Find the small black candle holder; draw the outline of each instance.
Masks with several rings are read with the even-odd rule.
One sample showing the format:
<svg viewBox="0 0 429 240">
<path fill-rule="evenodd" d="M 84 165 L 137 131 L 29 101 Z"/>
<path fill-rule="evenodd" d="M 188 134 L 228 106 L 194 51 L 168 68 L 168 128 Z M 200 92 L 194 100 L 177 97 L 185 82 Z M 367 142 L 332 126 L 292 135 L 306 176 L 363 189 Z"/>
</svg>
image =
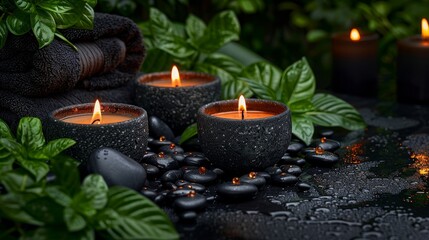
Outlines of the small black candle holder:
<svg viewBox="0 0 429 240">
<path fill-rule="evenodd" d="M 273 101 L 254 99 L 246 99 L 247 109 L 265 111 L 275 113 L 274 116 L 256 119 L 228 119 L 211 116 L 216 113 L 231 111 L 237 111 L 238 100 L 232 100 L 220 101 L 208 104 L 199 109 L 197 118 L 198 134 L 202 149 L 205 155 L 212 161 L 214 165 L 230 173 L 238 174 L 247 173 L 253 171 L 263 170 L 279 161 L 286 151 L 291 139 L 291 126 L 290 111 L 288 107 L 281 103 Z"/>
<path fill-rule="evenodd" d="M 58 109 L 52 112 L 47 119 L 46 130 L 46 135 L 48 139 L 66 138 L 70 138 L 75 140 L 77 144 L 68 150 L 70 155 L 82 162 L 86 162 L 93 151 L 101 147 L 110 147 L 124 154 L 137 161 L 142 159 L 147 146 L 148 136 L 148 119 L 146 111 L 139 107 L 131 105 L 115 103 L 102 103 L 101 109 L 102 113 L 120 114 L 130 116 L 130 120 L 115 123 L 103 124 L 79 124 L 66 122 L 60 119 L 73 115 L 93 113 L 94 104 L 84 104 L 74 105 Z"/>
<path fill-rule="evenodd" d="M 155 116 L 159 118 L 170 126 L 176 135 L 180 134 L 190 125 L 195 122 L 198 109 L 203 105 L 220 99 L 221 87 L 221 80 L 216 76 L 202 73 L 192 72 L 180 72 L 180 76 L 183 82 L 188 80 L 193 81 L 200 81 L 200 83 L 193 86 L 171 87 L 160 87 L 147 84 L 148 83 L 163 79 L 171 79 L 171 72 L 163 72 L 161 73 L 153 73 L 143 75 L 137 79 L 135 91 L 135 101 L 136 105 L 143 107 L 150 116 Z"/>
</svg>

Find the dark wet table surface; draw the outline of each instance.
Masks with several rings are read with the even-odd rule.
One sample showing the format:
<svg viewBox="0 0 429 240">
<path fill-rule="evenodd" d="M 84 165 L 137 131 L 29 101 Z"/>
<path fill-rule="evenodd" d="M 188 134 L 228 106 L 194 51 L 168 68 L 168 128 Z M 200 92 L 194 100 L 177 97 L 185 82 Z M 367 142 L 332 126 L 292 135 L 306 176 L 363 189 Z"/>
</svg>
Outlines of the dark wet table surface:
<svg viewBox="0 0 429 240">
<path fill-rule="evenodd" d="M 311 185 L 311 189 L 304 192 L 297 191 L 295 187 L 279 187 L 268 185 L 260 190 L 256 198 L 250 201 L 235 203 L 226 203 L 216 199 L 210 201 L 207 209 L 199 214 L 195 223 L 188 224 L 179 221 L 177 215 L 170 209 L 165 209 L 175 224 L 183 239 L 348 239 L 429 239 L 429 106 L 405 105 L 394 103 L 386 103 L 373 100 L 354 98 L 345 98 L 360 111 L 368 125 L 367 130 L 350 132 L 336 129 L 333 138 L 342 142 L 342 148 L 335 152 L 341 157 L 340 163 L 331 168 L 322 168 L 306 165 L 299 179 Z M 207 196 L 214 195 L 214 189 L 209 189 Z"/>
</svg>

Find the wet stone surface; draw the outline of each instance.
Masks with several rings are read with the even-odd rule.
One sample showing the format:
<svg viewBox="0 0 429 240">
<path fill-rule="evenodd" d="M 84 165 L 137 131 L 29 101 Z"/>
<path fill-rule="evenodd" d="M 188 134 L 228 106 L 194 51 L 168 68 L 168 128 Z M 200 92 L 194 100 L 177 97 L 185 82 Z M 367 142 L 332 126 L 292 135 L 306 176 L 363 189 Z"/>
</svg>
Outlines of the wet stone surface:
<svg viewBox="0 0 429 240">
<path fill-rule="evenodd" d="M 180 220 L 178 215 L 171 207 L 163 207 L 177 228 L 182 239 L 398 239 L 429 239 L 429 108 L 381 103 L 359 99 L 343 98 L 356 106 L 362 113 L 368 124 L 367 130 L 349 132 L 337 129 L 328 137 L 340 141 L 343 146 L 336 152 L 341 160 L 332 167 L 319 167 L 306 164 L 302 168 L 302 173 L 299 177 L 299 183 L 303 182 L 309 185 L 301 191 L 296 184 L 284 187 L 271 184 L 266 185 L 260 189 L 255 199 L 243 202 L 223 202 L 215 195 L 215 186 L 208 187 L 204 195 L 208 198 L 207 208 L 196 216 L 193 222 Z"/>
</svg>

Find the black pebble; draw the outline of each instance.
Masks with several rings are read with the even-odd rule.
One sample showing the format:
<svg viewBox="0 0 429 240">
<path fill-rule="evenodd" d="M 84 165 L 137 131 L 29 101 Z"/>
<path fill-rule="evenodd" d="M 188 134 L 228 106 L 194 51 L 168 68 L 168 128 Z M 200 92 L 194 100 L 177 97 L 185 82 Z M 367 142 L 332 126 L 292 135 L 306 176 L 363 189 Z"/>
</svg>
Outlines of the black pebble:
<svg viewBox="0 0 429 240">
<path fill-rule="evenodd" d="M 158 176 L 160 172 L 160 170 L 155 166 L 150 164 L 144 163 L 143 166 L 146 170 L 147 176 L 150 179 L 152 179 Z"/>
<path fill-rule="evenodd" d="M 189 197 L 189 196 L 177 198 L 174 202 L 174 208 L 179 211 L 196 211 L 203 210 L 206 206 L 207 201 L 205 197 L 201 195 L 197 194 L 196 193 L 193 197 Z"/>
<path fill-rule="evenodd" d="M 322 137 L 331 137 L 334 133 L 334 131 L 330 129 L 324 129 L 320 131 L 319 130 L 319 135 Z"/>
<path fill-rule="evenodd" d="M 173 143 L 169 145 L 160 146 L 162 147 L 158 148 L 158 151 L 163 152 L 166 154 L 168 154 L 172 155 L 176 153 L 184 153 L 184 149 L 179 146 Z"/>
<path fill-rule="evenodd" d="M 186 188 L 192 189 L 199 193 L 201 193 L 205 192 L 206 188 L 204 185 L 197 183 L 190 183 L 184 186 Z"/>
<path fill-rule="evenodd" d="M 194 211 L 187 211 L 183 212 L 180 212 L 178 215 L 181 221 L 190 222 L 191 222 L 195 221 L 197 217 L 197 213 Z"/>
<path fill-rule="evenodd" d="M 182 164 L 185 158 L 185 156 L 181 153 L 174 153 L 170 155 L 172 156 L 172 158 L 176 160 L 178 163 Z"/>
<path fill-rule="evenodd" d="M 162 185 L 167 189 L 172 190 L 176 190 L 178 188 L 174 183 L 170 182 L 167 182 Z"/>
<path fill-rule="evenodd" d="M 324 151 L 324 152 L 320 154 L 314 153 L 310 153 L 305 156 L 306 161 L 313 165 L 324 167 L 330 167 L 334 165 L 338 162 L 339 162 L 339 158 L 338 155 L 335 154 L 327 151 Z"/>
<path fill-rule="evenodd" d="M 169 192 L 168 194 L 167 192 L 167 198 L 171 200 L 172 200 L 176 199 L 180 197 L 184 197 L 191 193 L 192 191 L 196 192 L 192 189 L 186 189 L 180 188 L 182 189 L 177 189 Z"/>
<path fill-rule="evenodd" d="M 153 165 L 157 167 L 160 171 L 164 172 L 169 170 L 178 169 L 179 167 L 179 166 L 178 162 L 174 160 L 171 156 L 164 154 L 159 154 L 155 156 L 148 159 L 147 162 L 148 163 Z"/>
<path fill-rule="evenodd" d="M 199 169 L 195 169 L 189 171 L 184 174 L 183 178 L 188 181 L 202 184 L 209 184 L 216 180 L 217 176 L 214 172 L 210 170 L 205 170 L 207 171 L 203 174 L 200 173 Z"/>
<path fill-rule="evenodd" d="M 269 175 L 273 175 L 280 174 L 282 172 L 280 168 L 275 166 L 271 167 L 269 167 L 265 169 L 265 172 L 269 174 Z"/>
<path fill-rule="evenodd" d="M 264 177 L 268 182 L 271 178 L 271 175 L 266 172 L 257 172 L 258 175 Z"/>
<path fill-rule="evenodd" d="M 101 175 L 109 186 L 116 185 L 123 186 L 139 191 L 142 189 L 146 180 L 146 170 L 137 162 L 125 155 L 120 152 L 110 148 L 99 148 L 92 153 L 87 164 L 88 172 L 92 173 L 96 173 Z"/>
<path fill-rule="evenodd" d="M 306 191 L 310 189 L 311 187 L 310 185 L 306 183 L 301 182 L 296 185 L 299 191 Z"/>
<path fill-rule="evenodd" d="M 149 135 L 155 138 L 159 138 L 162 136 L 163 136 L 168 140 L 172 141 L 175 137 L 173 132 L 169 126 L 164 122 L 162 120 L 155 116 L 150 116 L 148 120 L 149 128 Z"/>
<path fill-rule="evenodd" d="M 298 176 L 302 173 L 302 169 L 299 166 L 295 165 L 284 165 L 280 166 L 280 168 L 283 172 L 297 176 Z"/>
<path fill-rule="evenodd" d="M 252 184 L 258 187 L 259 188 L 263 187 L 266 183 L 266 179 L 262 176 L 259 176 L 257 172 L 255 178 L 248 177 L 250 176 L 248 175 L 244 175 L 240 177 L 240 182 L 243 183 L 247 183 Z"/>
<path fill-rule="evenodd" d="M 222 169 L 218 168 L 214 168 L 212 171 L 216 173 L 218 176 L 222 176 L 224 173 L 224 171 Z"/>
<path fill-rule="evenodd" d="M 320 147 L 324 150 L 326 151 L 330 151 L 332 152 L 340 148 L 341 147 L 341 143 L 335 140 L 329 139 L 325 139 L 323 143 L 321 139 L 316 139 L 318 140 L 313 140 L 313 143 L 312 141 L 311 146 L 316 147 Z"/>
<path fill-rule="evenodd" d="M 149 142 L 148 141 L 148 145 L 151 149 L 155 150 L 158 150 L 160 147 L 165 146 L 169 146 L 174 142 L 172 142 L 168 140 L 155 139 L 153 140 Z"/>
<path fill-rule="evenodd" d="M 255 185 L 246 183 L 234 184 L 233 184 L 229 182 L 218 185 L 216 190 L 218 195 L 223 199 L 226 200 L 234 201 L 241 200 L 250 200 L 254 198 L 258 190 L 258 189 Z"/>
<path fill-rule="evenodd" d="M 280 174 L 272 176 L 272 182 L 276 184 L 276 185 L 285 186 L 289 186 L 295 184 L 298 180 L 299 179 L 295 176 L 291 174 L 283 173 Z"/>
<path fill-rule="evenodd" d="M 199 167 L 201 166 L 208 165 L 209 161 L 205 156 L 195 155 L 188 155 L 190 156 L 186 156 L 184 160 L 184 164 L 188 166 L 195 166 Z"/>
<path fill-rule="evenodd" d="M 192 170 L 198 169 L 198 167 L 194 166 L 185 166 L 181 167 L 181 169 L 184 174 Z"/>
<path fill-rule="evenodd" d="M 182 171 L 180 170 L 168 170 L 170 171 L 166 171 L 161 177 L 161 181 L 166 182 L 175 182 L 181 178 L 182 176 Z"/>
<path fill-rule="evenodd" d="M 157 195 L 156 191 L 150 189 L 146 189 L 144 188 L 141 192 L 141 194 L 153 201 L 154 201 L 157 196 Z"/>
<path fill-rule="evenodd" d="M 287 154 L 285 154 L 278 163 L 278 164 L 285 165 L 294 165 L 303 166 L 305 164 L 305 160 L 301 158 L 293 157 Z"/>
<path fill-rule="evenodd" d="M 302 150 L 305 146 L 303 143 L 296 141 L 292 141 L 289 145 L 287 151 L 288 153 L 292 154 L 296 154 Z"/>
<path fill-rule="evenodd" d="M 183 185 L 189 184 L 189 182 L 182 179 L 181 180 L 177 180 L 175 183 L 176 186 L 180 187 L 181 186 L 185 186 Z"/>
</svg>

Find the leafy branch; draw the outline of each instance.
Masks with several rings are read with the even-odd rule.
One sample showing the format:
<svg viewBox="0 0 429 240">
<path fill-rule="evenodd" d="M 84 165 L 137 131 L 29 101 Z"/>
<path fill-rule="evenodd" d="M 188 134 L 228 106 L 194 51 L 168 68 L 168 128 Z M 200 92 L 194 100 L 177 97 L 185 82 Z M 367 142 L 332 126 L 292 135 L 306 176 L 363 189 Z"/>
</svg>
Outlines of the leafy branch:
<svg viewBox="0 0 429 240">
<path fill-rule="evenodd" d="M 14 239 L 20 237 L 24 239 L 95 239 L 96 234 L 108 239 L 178 239 L 178 235 L 165 213 L 149 200 L 143 196 L 129 189 L 118 187 L 108 188 L 104 180 L 100 175 L 92 174 L 85 177 L 81 184 L 76 161 L 61 152 L 76 144 L 74 140 L 64 138 L 46 142 L 43 134 L 40 119 L 27 117 L 21 119 L 15 138 L 6 124 L 0 120 L 0 182 L 4 189 L 0 191 L 0 218 L 2 222 L 1 232 L 1 238 Z"/>
</svg>

